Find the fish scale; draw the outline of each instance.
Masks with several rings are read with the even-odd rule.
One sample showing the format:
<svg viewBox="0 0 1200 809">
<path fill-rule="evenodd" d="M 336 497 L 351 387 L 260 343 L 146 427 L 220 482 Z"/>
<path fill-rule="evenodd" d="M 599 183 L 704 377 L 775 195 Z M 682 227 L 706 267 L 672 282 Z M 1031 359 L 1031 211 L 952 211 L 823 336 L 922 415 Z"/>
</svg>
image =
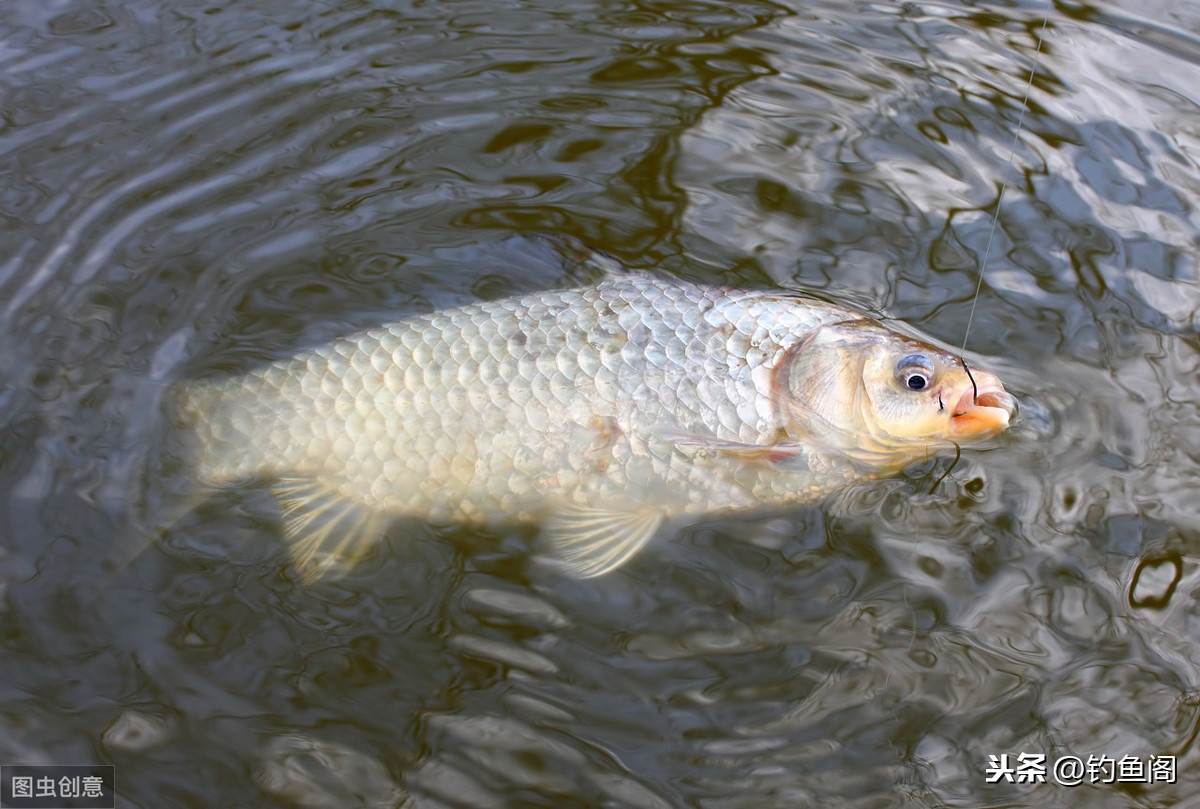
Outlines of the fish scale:
<svg viewBox="0 0 1200 809">
<path fill-rule="evenodd" d="M 840 307 L 787 293 L 726 289 L 628 273 L 609 277 L 592 287 L 543 291 L 416 316 L 360 332 L 237 377 L 196 381 L 183 386 L 177 399 L 180 417 L 194 428 L 197 476 L 208 487 L 253 478 L 278 478 L 290 534 L 314 559 L 342 529 L 367 523 L 359 516 L 337 528 L 343 509 L 414 515 L 434 521 L 541 520 L 565 549 L 564 556 L 579 575 L 596 575 L 625 561 L 667 517 L 778 502 L 808 501 L 863 475 L 863 466 L 830 455 L 814 467 L 799 444 L 789 444 L 779 458 L 764 463 L 756 457 L 792 427 L 776 379 L 792 351 L 824 326 L 872 322 Z M 310 536 L 315 511 L 338 515 L 322 534 Z"/>
</svg>

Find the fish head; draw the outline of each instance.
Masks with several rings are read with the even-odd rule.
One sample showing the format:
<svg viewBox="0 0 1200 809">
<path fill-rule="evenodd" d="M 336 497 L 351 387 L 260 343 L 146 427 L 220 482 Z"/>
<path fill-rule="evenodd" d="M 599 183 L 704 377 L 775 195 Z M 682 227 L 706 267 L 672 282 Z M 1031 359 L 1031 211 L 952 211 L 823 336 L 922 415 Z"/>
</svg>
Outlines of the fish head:
<svg viewBox="0 0 1200 809">
<path fill-rule="evenodd" d="M 795 348 L 781 367 L 787 380 L 775 389 L 783 396 L 785 431 L 882 466 L 901 467 L 953 445 L 975 445 L 1004 431 L 1015 413 L 1015 400 L 994 374 L 965 364 L 956 354 L 864 318 L 824 326 Z"/>
</svg>

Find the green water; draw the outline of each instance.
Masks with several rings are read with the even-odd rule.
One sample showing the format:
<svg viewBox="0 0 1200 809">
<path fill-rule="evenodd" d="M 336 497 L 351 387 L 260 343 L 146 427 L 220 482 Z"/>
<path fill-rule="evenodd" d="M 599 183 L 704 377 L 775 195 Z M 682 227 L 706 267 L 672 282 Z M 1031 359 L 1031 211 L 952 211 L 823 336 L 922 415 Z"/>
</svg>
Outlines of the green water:
<svg viewBox="0 0 1200 809">
<path fill-rule="evenodd" d="M 1200 806 L 1194 736 L 1200 724 L 1200 329 L 1195 200 L 1200 193 L 1200 5 L 1162 2 L 1054 6 L 1019 140 L 1007 164 L 1045 8 L 1039 4 L 580 2 L 315 3 L 7 0 L 0 8 L 0 764 L 116 764 L 120 807 L 1127 807 Z M 966 454 L 934 490 L 949 458 L 778 515 L 700 523 L 601 580 L 573 581 L 531 562 L 532 536 L 402 523 L 352 576 L 312 587 L 297 582 L 261 491 L 237 490 L 204 503 L 160 543 L 132 557 L 141 459 L 161 424 L 156 397 L 166 385 L 200 371 L 237 371 L 363 324 L 559 280 L 542 265 L 487 247 L 503 237 L 541 232 L 567 234 L 639 269 L 722 284 L 800 286 L 901 320 L 954 345 L 961 342 L 981 269 L 984 275 L 969 344 L 1021 399 L 1021 418 L 995 449 Z M 1176 783 L 987 783 L 988 755 L 1177 756 Z M 1008 183 L 987 267 L 982 261 L 1001 184 Z"/>
</svg>

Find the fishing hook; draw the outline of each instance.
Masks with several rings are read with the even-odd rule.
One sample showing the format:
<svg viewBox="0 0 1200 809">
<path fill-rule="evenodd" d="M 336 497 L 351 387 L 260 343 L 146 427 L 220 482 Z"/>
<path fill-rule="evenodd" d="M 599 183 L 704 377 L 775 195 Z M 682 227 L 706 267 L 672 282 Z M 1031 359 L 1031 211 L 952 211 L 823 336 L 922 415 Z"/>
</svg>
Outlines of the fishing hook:
<svg viewBox="0 0 1200 809">
<path fill-rule="evenodd" d="M 977 401 L 978 397 L 978 390 L 977 385 L 967 363 L 962 355 L 960 355 L 959 359 L 972 384 L 973 392 L 973 402 Z"/>
<path fill-rule="evenodd" d="M 940 484 L 950 473 L 954 469 L 961 457 L 961 446 L 956 442 L 951 442 L 955 447 L 956 453 L 954 459 L 939 478 L 934 483 L 930 489 L 929 494 L 933 495 Z"/>
</svg>

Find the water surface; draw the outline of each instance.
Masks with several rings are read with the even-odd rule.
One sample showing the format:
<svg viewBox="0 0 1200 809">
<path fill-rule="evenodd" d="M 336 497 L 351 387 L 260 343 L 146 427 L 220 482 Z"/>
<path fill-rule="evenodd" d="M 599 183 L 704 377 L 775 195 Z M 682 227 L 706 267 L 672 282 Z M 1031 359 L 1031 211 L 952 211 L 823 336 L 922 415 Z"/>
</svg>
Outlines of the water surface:
<svg viewBox="0 0 1200 809">
<path fill-rule="evenodd" d="M 1200 194 L 1200 8 L 1167 2 L 1054 6 L 1019 139 L 1011 148 L 1046 7 L 1041 4 L 676 2 L 200 3 L 6 1 L 0 20 L 0 763 L 115 763 L 122 806 L 1126 807 L 1197 806 L 1200 552 L 1200 330 L 1195 200 Z M 966 454 L 935 489 L 949 459 L 763 519 L 706 521 L 602 580 L 570 581 L 531 560 L 532 536 L 399 523 L 361 570 L 313 588 L 298 582 L 261 492 L 241 490 L 205 503 L 157 544 L 131 558 L 140 459 L 158 424 L 157 393 L 193 373 L 245 369 L 328 336 L 410 312 L 562 281 L 551 262 L 495 240 L 538 231 L 571 235 L 637 268 L 714 283 L 813 288 L 959 344 L 983 273 L 969 344 L 1021 396 L 1022 417 L 996 449 Z M 1179 756 L 1177 784 L 985 784 L 989 754 Z"/>
</svg>

